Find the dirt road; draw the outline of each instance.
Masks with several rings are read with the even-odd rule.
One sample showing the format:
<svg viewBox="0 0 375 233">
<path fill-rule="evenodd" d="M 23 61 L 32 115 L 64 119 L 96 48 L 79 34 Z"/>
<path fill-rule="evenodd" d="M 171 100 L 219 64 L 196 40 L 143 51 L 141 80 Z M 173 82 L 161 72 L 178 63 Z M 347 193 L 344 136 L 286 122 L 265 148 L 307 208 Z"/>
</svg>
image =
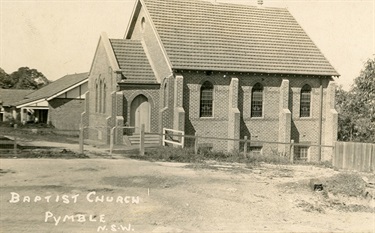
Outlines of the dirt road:
<svg viewBox="0 0 375 233">
<path fill-rule="evenodd" d="M 211 169 L 193 168 L 185 164 L 155 163 L 125 159 L 77 159 L 73 160 L 55 159 L 0 159 L 1 209 L 1 232 L 132 232 L 343 232 L 372 232 L 375 228 L 375 218 L 373 213 L 359 212 L 343 212 L 325 207 L 323 212 L 303 209 L 303 205 L 307 203 L 318 207 L 321 195 L 310 191 L 307 182 L 312 177 L 334 175 L 334 170 L 309 166 L 273 166 L 269 165 L 254 169 L 223 167 L 215 170 Z"/>
</svg>

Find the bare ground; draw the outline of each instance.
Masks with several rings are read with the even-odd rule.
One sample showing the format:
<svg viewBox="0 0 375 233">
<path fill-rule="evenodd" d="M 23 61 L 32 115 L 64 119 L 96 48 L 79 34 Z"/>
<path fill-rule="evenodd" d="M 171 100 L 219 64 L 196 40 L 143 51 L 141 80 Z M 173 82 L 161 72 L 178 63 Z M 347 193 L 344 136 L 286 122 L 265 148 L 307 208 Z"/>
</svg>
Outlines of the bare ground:
<svg viewBox="0 0 375 233">
<path fill-rule="evenodd" d="M 206 165 L 196 164 L 156 163 L 126 159 L 0 159 L 0 166 L 0 210 L 1 232 L 99 232 L 167 232 L 375 232 L 375 218 L 371 201 L 359 198 L 326 197 L 320 193 L 311 191 L 308 183 L 311 178 L 331 176 L 338 172 L 331 169 L 309 166 L 264 165 L 251 169 L 239 164 L 214 164 Z M 139 204 L 115 202 L 118 196 L 123 201 L 139 197 Z M 95 202 L 95 197 L 115 197 L 113 202 Z M 11 204 L 12 192 L 20 194 L 20 201 Z M 350 204 L 365 207 L 360 209 L 340 208 Z M 25 195 L 30 196 L 31 202 L 22 202 Z M 40 196 L 42 200 L 35 202 L 35 196 Z M 53 217 L 57 218 L 61 216 L 60 222 L 56 223 Z M 76 204 L 72 197 L 78 194 Z M 51 195 L 49 202 L 45 199 Z M 50 216 L 45 222 L 46 214 Z M 69 217 L 63 221 L 65 214 Z M 70 218 L 73 214 L 74 223 Z"/>
</svg>

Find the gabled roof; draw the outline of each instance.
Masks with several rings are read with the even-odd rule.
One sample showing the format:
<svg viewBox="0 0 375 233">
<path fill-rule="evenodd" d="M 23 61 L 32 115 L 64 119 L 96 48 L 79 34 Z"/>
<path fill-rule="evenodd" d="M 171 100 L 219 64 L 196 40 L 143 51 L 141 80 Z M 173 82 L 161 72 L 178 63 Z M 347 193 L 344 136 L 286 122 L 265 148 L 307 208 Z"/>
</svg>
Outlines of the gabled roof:
<svg viewBox="0 0 375 233">
<path fill-rule="evenodd" d="M 141 41 L 136 40 L 116 39 L 110 39 L 111 44 L 116 58 L 119 66 L 125 79 L 122 80 L 122 82 L 127 83 L 157 83 L 155 76 L 148 59 L 143 48 Z"/>
<path fill-rule="evenodd" d="M 142 0 L 145 4 L 169 58 L 174 69 L 212 70 L 254 72 L 300 74 L 322 75 L 337 76 L 338 74 L 290 13 L 285 8 L 273 8 L 225 3 L 213 3 L 208 1 L 194 0 Z"/>
<path fill-rule="evenodd" d="M 78 84 L 88 80 L 88 73 L 78 73 L 80 74 L 75 74 L 67 75 L 45 86 L 40 89 L 35 91 L 28 95 L 22 100 L 16 103 L 17 106 L 23 105 L 27 103 L 34 102 L 40 100 L 44 100 L 59 93 L 64 92 L 64 90 L 68 91 L 70 89 L 69 88 L 73 87 Z"/>
<path fill-rule="evenodd" d="M 30 90 L 12 89 L 4 89 L 0 88 L 0 104 L 7 107 L 12 106 L 14 106 L 15 103 L 23 99 L 29 94 L 35 91 L 36 90 Z"/>
</svg>

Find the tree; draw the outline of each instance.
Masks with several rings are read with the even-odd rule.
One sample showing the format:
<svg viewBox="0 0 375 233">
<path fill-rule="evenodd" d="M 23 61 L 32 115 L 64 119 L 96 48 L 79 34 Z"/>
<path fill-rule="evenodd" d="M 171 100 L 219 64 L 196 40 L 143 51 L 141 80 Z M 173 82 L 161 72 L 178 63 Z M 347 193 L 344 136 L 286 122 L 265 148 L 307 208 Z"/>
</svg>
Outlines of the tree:
<svg viewBox="0 0 375 233">
<path fill-rule="evenodd" d="M 358 77 L 354 80 L 354 84 L 348 92 L 339 87 L 336 92 L 336 107 L 339 113 L 339 122 L 338 139 L 344 141 L 375 142 L 375 57 L 371 59 L 368 59 Z"/>
<path fill-rule="evenodd" d="M 42 73 L 35 69 L 31 69 L 27 67 L 20 67 L 18 70 L 9 75 L 2 69 L 0 67 L 0 87 L 6 89 L 38 89 L 45 85 L 46 85 L 50 82 L 48 80 Z"/>
</svg>

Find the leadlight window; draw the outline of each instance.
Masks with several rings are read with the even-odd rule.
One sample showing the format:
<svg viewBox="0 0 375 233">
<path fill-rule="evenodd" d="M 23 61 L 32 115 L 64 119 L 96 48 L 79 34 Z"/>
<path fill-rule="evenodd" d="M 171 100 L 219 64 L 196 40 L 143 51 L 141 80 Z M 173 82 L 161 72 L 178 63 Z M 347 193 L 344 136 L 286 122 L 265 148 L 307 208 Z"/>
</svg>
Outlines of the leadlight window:
<svg viewBox="0 0 375 233">
<path fill-rule="evenodd" d="M 200 117 L 212 117 L 213 115 L 213 84 L 208 81 L 207 81 L 202 84 L 200 92 Z"/>
<path fill-rule="evenodd" d="M 303 86 L 301 90 L 300 105 L 300 117 L 310 117 L 311 103 L 311 87 L 307 84 Z"/>
<path fill-rule="evenodd" d="M 263 111 L 263 87 L 260 83 L 256 83 L 252 89 L 251 108 L 251 117 L 262 117 Z"/>
</svg>

